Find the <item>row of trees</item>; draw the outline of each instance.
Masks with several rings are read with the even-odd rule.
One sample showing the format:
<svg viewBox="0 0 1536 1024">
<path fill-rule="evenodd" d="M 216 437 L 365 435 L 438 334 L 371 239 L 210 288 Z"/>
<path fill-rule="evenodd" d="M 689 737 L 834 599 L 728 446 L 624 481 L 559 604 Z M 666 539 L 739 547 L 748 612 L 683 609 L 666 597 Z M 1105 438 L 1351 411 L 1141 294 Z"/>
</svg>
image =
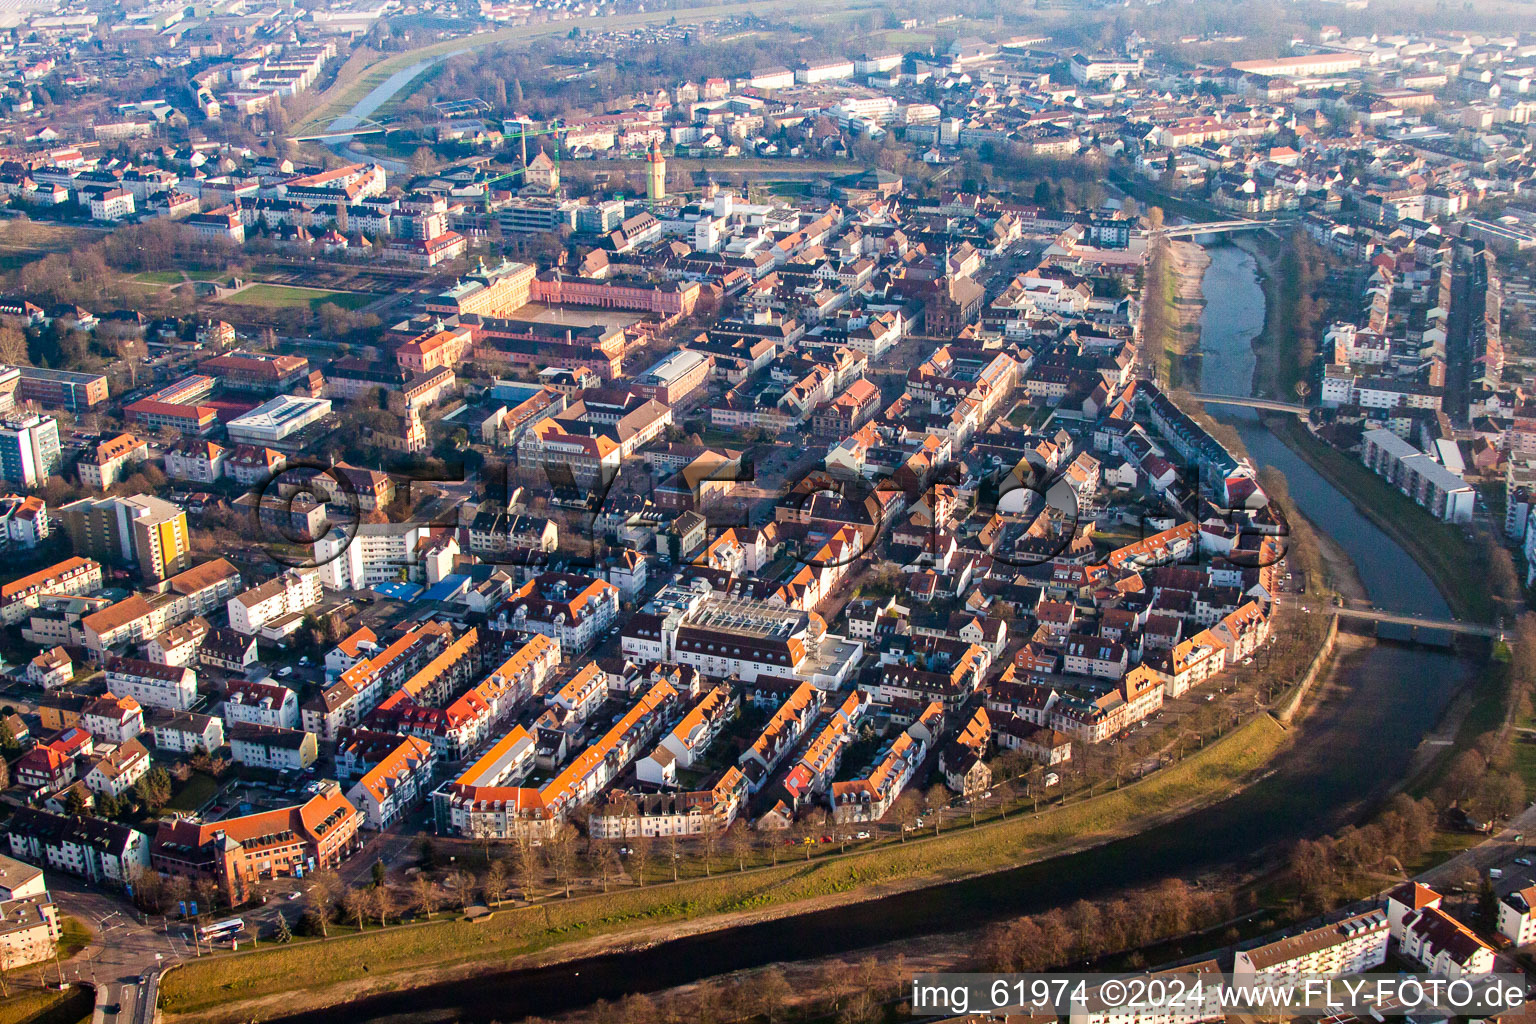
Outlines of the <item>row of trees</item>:
<svg viewBox="0 0 1536 1024">
<path fill-rule="evenodd" d="M 1219 925 L 1231 919 L 1238 910 L 1234 892 L 1223 888 L 1195 888 L 1174 877 L 1154 888 L 1132 891 L 1112 900 L 1098 903 L 1080 900 L 1068 907 L 991 926 L 985 931 L 977 951 L 980 969 L 1003 972 L 1037 972 L 1138 949 L 1197 930 Z"/>
</svg>

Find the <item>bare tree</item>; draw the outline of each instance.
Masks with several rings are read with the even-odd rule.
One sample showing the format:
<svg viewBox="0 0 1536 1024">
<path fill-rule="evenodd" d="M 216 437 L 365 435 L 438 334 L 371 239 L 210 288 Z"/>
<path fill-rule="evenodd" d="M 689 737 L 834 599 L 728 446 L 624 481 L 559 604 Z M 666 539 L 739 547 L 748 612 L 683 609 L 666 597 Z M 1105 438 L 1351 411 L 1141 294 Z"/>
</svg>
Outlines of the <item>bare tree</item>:
<svg viewBox="0 0 1536 1024">
<path fill-rule="evenodd" d="M 900 836 L 902 843 L 906 841 L 907 835 L 915 826 L 916 822 L 921 816 L 921 797 L 913 790 L 909 789 L 898 797 L 895 806 L 895 819 L 900 829 Z"/>
<path fill-rule="evenodd" d="M 750 978 L 748 983 L 759 1013 L 765 1018 L 768 1024 L 777 1024 L 793 991 L 783 972 L 776 968 L 770 968 Z"/>
<path fill-rule="evenodd" d="M 452 901 L 460 910 L 467 909 L 476 887 L 476 881 L 473 874 L 461 869 L 455 869 L 448 874 L 447 881 Z"/>
<path fill-rule="evenodd" d="M 599 842 L 592 845 L 588 851 L 588 858 L 594 872 L 600 879 L 604 893 L 608 891 L 611 882 L 620 868 L 617 852 L 609 842 Z"/>
<path fill-rule="evenodd" d="M 704 826 L 700 834 L 700 845 L 703 856 L 706 877 L 712 874 L 712 863 L 720 838 L 719 832 L 712 822 Z"/>
<path fill-rule="evenodd" d="M 328 869 L 316 872 L 311 878 L 310 896 L 321 927 L 322 938 L 328 938 L 328 924 L 333 907 L 342 889 L 341 881 L 334 871 Z"/>
<path fill-rule="evenodd" d="M 629 841 L 629 851 L 630 873 L 638 885 L 642 886 L 646 884 L 645 873 L 653 854 L 653 842 L 649 837 L 641 836 Z"/>
<path fill-rule="evenodd" d="M 500 859 L 491 861 L 483 878 L 484 893 L 487 904 L 492 907 L 499 906 L 508 884 L 508 871 L 505 862 Z"/>
<path fill-rule="evenodd" d="M 674 882 L 678 880 L 681 855 L 679 836 L 675 832 L 667 837 L 667 853 L 671 864 L 672 878 Z"/>
<path fill-rule="evenodd" d="M 439 904 L 439 896 L 437 888 L 430 878 L 424 874 L 418 874 L 412 884 L 412 898 L 413 906 L 418 910 L 430 921 Z"/>
<path fill-rule="evenodd" d="M 932 814 L 934 830 L 936 836 L 940 834 L 943 814 L 949 803 L 949 793 L 946 787 L 936 783 L 928 788 L 925 794 L 928 806 Z"/>
<path fill-rule="evenodd" d="M 546 855 L 557 884 L 563 887 L 565 896 L 569 899 L 571 892 L 571 880 L 577 835 L 573 827 L 568 824 L 562 824 L 552 834 L 546 846 Z"/>
<path fill-rule="evenodd" d="M 747 829 L 745 822 L 737 822 L 724 836 L 727 853 L 737 861 L 739 871 L 745 871 L 745 860 L 750 856 L 754 846 L 753 839 Z"/>
<path fill-rule="evenodd" d="M 380 928 L 385 928 L 387 924 L 387 918 L 397 912 L 397 902 L 393 891 L 388 885 L 376 885 L 371 891 L 371 897 L 372 911 L 378 916 Z"/>
<path fill-rule="evenodd" d="M 531 837 L 523 835 L 518 838 L 515 852 L 516 856 L 514 866 L 516 881 L 525 902 L 532 902 L 540 872 L 537 850 L 533 845 Z"/>
<path fill-rule="evenodd" d="M 360 933 L 364 929 L 365 919 L 372 909 L 372 900 L 368 891 L 361 889 L 349 888 L 342 897 L 342 905 L 347 916 L 355 920 L 357 929 Z"/>
</svg>

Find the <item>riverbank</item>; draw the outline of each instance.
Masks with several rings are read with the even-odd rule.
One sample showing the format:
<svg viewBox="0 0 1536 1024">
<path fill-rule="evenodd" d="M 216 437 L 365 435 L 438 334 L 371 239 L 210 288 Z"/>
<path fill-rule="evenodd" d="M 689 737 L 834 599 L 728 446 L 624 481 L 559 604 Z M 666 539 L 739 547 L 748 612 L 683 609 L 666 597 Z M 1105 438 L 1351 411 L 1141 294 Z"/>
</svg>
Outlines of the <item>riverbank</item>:
<svg viewBox="0 0 1536 1024">
<path fill-rule="evenodd" d="M 1457 618 L 1493 623 L 1500 614 L 1499 602 L 1490 591 L 1487 580 L 1469 571 L 1483 560 L 1459 527 L 1438 521 L 1359 462 L 1313 435 L 1303 422 L 1295 417 L 1275 417 L 1265 422 L 1272 433 L 1348 499 L 1364 517 L 1410 554 L 1428 575 Z"/>
<path fill-rule="evenodd" d="M 338 79 L 321 97 L 321 105 L 292 130 L 295 135 L 327 130 L 332 121 L 344 115 L 373 90 L 397 74 L 420 63 L 419 73 L 400 85 L 402 89 L 425 73 L 436 60 L 497 44 L 590 30 L 605 31 L 682 21 L 690 24 L 724 17 L 771 14 L 777 16 L 829 13 L 825 4 L 791 1 L 787 3 L 752 0 L 743 3 L 710 5 L 687 8 L 665 8 L 652 12 L 586 17 L 519 26 L 451 38 L 384 57 L 362 68 L 345 67 Z M 835 6 L 830 13 L 842 17 L 866 8 L 860 3 L 850 2 Z"/>
<path fill-rule="evenodd" d="M 1288 742 L 1288 732 L 1263 713 L 1176 764 L 1098 797 L 887 847 L 690 880 L 499 911 L 485 924 L 448 919 L 193 961 L 169 973 L 162 987 L 162 1006 L 170 1021 L 229 1022 L 293 1014 L 354 1001 L 374 994 L 644 947 L 689 936 L 881 898 L 897 893 L 988 874 L 1089 849 L 1181 817 L 1231 797 L 1260 775 Z"/>
</svg>

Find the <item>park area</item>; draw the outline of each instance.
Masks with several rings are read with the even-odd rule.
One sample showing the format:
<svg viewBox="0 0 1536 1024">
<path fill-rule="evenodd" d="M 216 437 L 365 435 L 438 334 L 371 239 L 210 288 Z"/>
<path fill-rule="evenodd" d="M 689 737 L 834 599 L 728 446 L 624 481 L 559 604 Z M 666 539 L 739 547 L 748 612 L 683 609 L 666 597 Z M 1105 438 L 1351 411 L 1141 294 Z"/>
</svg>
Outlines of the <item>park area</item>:
<svg viewBox="0 0 1536 1024">
<path fill-rule="evenodd" d="M 355 310 L 375 300 L 377 296 L 360 293 L 269 284 L 253 284 L 220 299 L 225 303 L 260 307 L 271 309 L 306 308 L 313 313 L 328 302 L 347 310 Z"/>
</svg>

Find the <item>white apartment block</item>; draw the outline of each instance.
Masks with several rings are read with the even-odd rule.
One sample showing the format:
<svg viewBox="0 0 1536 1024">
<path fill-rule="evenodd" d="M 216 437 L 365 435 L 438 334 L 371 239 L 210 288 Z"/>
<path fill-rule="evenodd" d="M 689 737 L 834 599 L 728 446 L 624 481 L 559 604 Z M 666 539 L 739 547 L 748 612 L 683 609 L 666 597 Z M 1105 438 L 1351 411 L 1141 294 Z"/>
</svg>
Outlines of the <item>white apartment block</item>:
<svg viewBox="0 0 1536 1024">
<path fill-rule="evenodd" d="M 133 659 L 120 659 L 110 664 L 106 672 L 106 682 L 109 689 L 116 694 L 130 696 L 144 706 L 174 710 L 187 710 L 197 701 L 197 673 L 190 668 L 164 665 Z"/>
<path fill-rule="evenodd" d="M 318 604 L 322 598 L 321 573 L 315 568 L 289 569 L 279 576 L 233 597 L 226 603 L 231 628 L 242 634 L 253 635 L 269 623 L 275 623 L 289 616 L 301 615 L 304 611 Z"/>
<path fill-rule="evenodd" d="M 1283 982 L 1288 978 L 1307 975 L 1334 977 L 1355 974 L 1382 965 L 1386 959 L 1390 931 L 1387 916 L 1382 910 L 1373 911 L 1285 938 L 1254 949 L 1240 951 L 1235 954 L 1233 976 L 1237 984 L 1261 982 Z"/>
</svg>

